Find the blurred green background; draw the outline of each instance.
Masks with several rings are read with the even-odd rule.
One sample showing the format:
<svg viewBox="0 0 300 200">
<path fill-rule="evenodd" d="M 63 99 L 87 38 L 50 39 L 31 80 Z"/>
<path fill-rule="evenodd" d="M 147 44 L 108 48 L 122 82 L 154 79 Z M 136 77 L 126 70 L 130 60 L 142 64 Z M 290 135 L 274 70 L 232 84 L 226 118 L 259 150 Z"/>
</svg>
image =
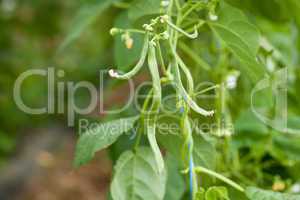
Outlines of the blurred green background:
<svg viewBox="0 0 300 200">
<path fill-rule="evenodd" d="M 13 99 L 13 92 L 14 82 L 20 74 L 30 69 L 46 69 L 53 66 L 57 70 L 62 69 L 65 73 L 65 77 L 55 80 L 66 83 L 68 81 L 78 82 L 82 80 L 94 83 L 99 88 L 99 69 L 109 66 L 113 59 L 113 39 L 109 34 L 117 10 L 113 8 L 107 10 L 89 26 L 78 40 L 62 50 L 58 52 L 59 47 L 72 27 L 72 22 L 76 14 L 83 5 L 94 3 L 96 1 L 85 1 L 35 0 L 0 0 L 0 7 L 0 143 L 0 199 L 65 199 L 64 193 L 72 194 L 74 198 L 83 199 L 95 199 L 102 195 L 101 188 L 105 188 L 108 183 L 106 177 L 110 170 L 100 177 L 95 184 L 95 180 L 101 174 L 101 167 L 109 169 L 111 165 L 101 162 L 100 167 L 95 166 L 86 171 L 98 171 L 98 173 L 81 177 L 74 175 L 68 178 L 73 179 L 70 184 L 78 183 L 75 190 L 66 189 L 53 197 L 53 190 L 48 188 L 59 188 L 63 186 L 56 182 L 58 179 L 67 180 L 59 174 L 55 175 L 55 167 L 51 163 L 57 163 L 58 173 L 69 174 L 72 169 L 73 149 L 76 136 L 73 130 L 67 128 L 66 114 L 38 115 L 32 115 L 22 112 L 16 105 Z M 22 97 L 28 106 L 35 108 L 47 105 L 47 81 L 45 77 L 33 76 L 26 80 L 22 86 Z M 76 101 L 78 105 L 85 105 L 89 98 L 86 91 L 79 91 L 76 95 Z M 47 166 L 42 171 L 42 176 L 49 178 L 39 180 L 38 173 L 45 161 Z M 62 154 L 60 159 L 54 161 L 52 153 L 56 151 L 56 157 Z M 90 189 L 84 189 L 80 183 L 90 185 Z M 45 169 L 49 169 L 52 173 L 48 177 Z M 101 179 L 106 183 L 101 187 Z M 56 176 L 54 181 L 49 180 Z M 21 192 L 24 186 L 24 194 Z M 44 185 L 39 182 L 45 183 L 49 185 Z M 52 187 L 51 182 L 55 183 Z M 39 185 L 43 188 L 38 189 Z"/>
<path fill-rule="evenodd" d="M 49 67 L 54 67 L 65 71 L 65 77 L 57 81 L 75 81 L 86 80 L 98 84 L 98 70 L 108 65 L 111 61 L 113 56 L 111 43 L 112 39 L 109 34 L 109 30 L 112 25 L 114 11 L 108 11 L 93 25 L 86 30 L 80 39 L 70 47 L 57 54 L 58 48 L 66 35 L 70 22 L 83 2 L 77 1 L 58 1 L 54 0 L 38 1 L 26 1 L 5 0 L 1 1 L 0 22 L 0 63 L 1 67 L 0 80 L 0 106 L 1 112 L 0 116 L 1 120 L 0 137 L 0 163 L 4 162 L 6 155 L 14 151 L 15 147 L 16 138 L 21 136 L 22 131 L 32 127 L 44 126 L 56 122 L 63 123 L 64 116 L 46 115 L 35 116 L 26 114 L 18 109 L 13 100 L 13 90 L 14 82 L 21 73 L 29 69 L 46 69 Z M 34 108 L 47 105 L 47 83 L 44 77 L 32 76 L 24 82 L 22 90 L 22 97 L 26 104 Z M 79 93 L 78 98 L 84 98 Z"/>
</svg>

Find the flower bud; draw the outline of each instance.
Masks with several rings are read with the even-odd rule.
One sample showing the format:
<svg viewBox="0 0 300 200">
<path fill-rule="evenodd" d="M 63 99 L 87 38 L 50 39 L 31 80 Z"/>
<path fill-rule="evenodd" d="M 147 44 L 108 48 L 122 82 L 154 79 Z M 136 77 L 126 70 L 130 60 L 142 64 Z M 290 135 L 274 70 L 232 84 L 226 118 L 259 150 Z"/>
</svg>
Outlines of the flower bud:
<svg viewBox="0 0 300 200">
<path fill-rule="evenodd" d="M 161 36 L 163 37 L 161 38 L 165 40 L 169 39 L 170 36 L 168 32 L 166 31 L 164 31 Z"/>
<path fill-rule="evenodd" d="M 108 72 L 110 76 L 114 78 L 118 77 L 118 73 L 116 72 L 112 69 L 111 68 Z"/>
<path fill-rule="evenodd" d="M 229 72 L 229 73 L 226 78 L 226 88 L 231 90 L 236 88 L 237 86 L 237 84 L 240 73 L 239 71 L 233 71 Z"/>
<path fill-rule="evenodd" d="M 169 18 L 169 16 L 168 15 L 164 15 L 160 17 L 160 21 L 161 23 L 165 23 Z"/>
<path fill-rule="evenodd" d="M 209 19 L 212 21 L 217 21 L 218 20 L 218 16 L 211 12 L 209 14 Z"/>
<path fill-rule="evenodd" d="M 126 38 L 125 43 L 127 49 L 131 49 L 133 46 L 134 41 L 131 37 L 127 37 L 129 38 Z"/>
<path fill-rule="evenodd" d="M 110 34 L 113 36 L 121 32 L 120 29 L 116 28 L 111 28 L 110 30 Z"/>
<path fill-rule="evenodd" d="M 152 26 L 148 24 L 144 24 L 143 27 L 146 31 L 153 31 L 154 30 Z"/>
<path fill-rule="evenodd" d="M 166 7 L 169 6 L 170 2 L 169 0 L 163 0 L 162 2 L 161 0 L 161 5 L 162 7 Z"/>
</svg>

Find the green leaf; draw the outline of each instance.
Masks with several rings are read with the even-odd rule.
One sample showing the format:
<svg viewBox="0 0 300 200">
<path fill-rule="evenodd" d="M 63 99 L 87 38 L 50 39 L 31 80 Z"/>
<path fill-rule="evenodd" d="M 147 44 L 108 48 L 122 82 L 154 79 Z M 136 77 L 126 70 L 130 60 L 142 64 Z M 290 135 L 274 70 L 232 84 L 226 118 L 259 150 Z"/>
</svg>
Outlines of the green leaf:
<svg viewBox="0 0 300 200">
<path fill-rule="evenodd" d="M 236 20 L 247 21 L 247 18 L 241 10 L 232 6 L 227 3 L 220 2 L 220 10 L 218 14 L 218 20 L 217 22 L 221 24 L 227 25 L 231 23 L 231 22 Z"/>
<path fill-rule="evenodd" d="M 253 55 L 255 56 L 259 48 L 259 39 L 260 35 L 259 31 L 254 25 L 250 24 L 245 15 L 240 10 L 229 5 L 225 3 L 224 2 L 221 6 L 219 15 L 219 19 L 216 23 L 216 25 L 221 25 L 233 32 L 232 33 L 237 35 L 242 41 L 242 42 L 246 44 Z"/>
<path fill-rule="evenodd" d="M 86 163 L 91 160 L 96 152 L 105 148 L 114 143 L 122 133 L 126 132 L 133 128 L 133 126 L 138 117 L 132 117 L 128 118 L 125 118 L 105 123 L 97 126 L 92 129 L 88 129 L 87 131 L 80 135 L 80 137 L 76 147 L 75 157 L 74 164 L 76 168 Z"/>
<path fill-rule="evenodd" d="M 242 112 L 238 119 L 236 120 L 235 125 L 235 130 L 239 133 L 245 132 L 247 133 L 251 133 L 255 134 L 255 133 L 264 135 L 268 133 L 268 130 L 265 124 L 258 119 L 253 113 L 251 110 L 247 110 L 243 112 Z"/>
<path fill-rule="evenodd" d="M 139 59 L 141 55 L 141 51 L 143 46 L 143 41 L 144 36 L 142 34 L 136 33 L 131 33 L 130 36 L 133 40 L 133 46 L 131 49 L 127 49 L 125 44 L 120 35 L 115 36 L 114 45 L 114 56 L 115 62 L 118 67 L 119 70 L 123 71 L 127 71 L 127 69 Z M 133 28 L 132 24 L 128 18 L 128 13 L 126 12 L 122 12 L 117 18 L 114 25 L 115 27 L 120 28 L 126 29 Z"/>
<path fill-rule="evenodd" d="M 185 191 L 185 183 L 183 177 L 181 176 L 180 169 L 178 162 L 178 161 L 175 156 L 171 155 L 172 154 L 167 154 L 166 161 L 166 163 L 168 175 L 166 187 L 166 196 L 165 194 L 164 200 L 180 200 L 182 197 Z"/>
<path fill-rule="evenodd" d="M 194 139 L 193 154 L 195 165 L 196 166 L 203 166 L 210 169 L 215 169 L 216 165 L 216 154 L 217 156 L 216 150 L 214 146 L 211 142 L 207 140 L 201 135 L 194 135 L 193 137 Z M 182 136 L 178 134 L 172 135 L 171 134 L 163 135 L 159 134 L 158 139 L 159 139 L 159 143 L 169 152 L 174 156 L 181 156 L 182 154 L 182 146 L 183 140 Z"/>
<path fill-rule="evenodd" d="M 204 138 L 203 136 L 199 135 L 194 135 L 193 137 L 194 143 L 193 150 L 193 154 L 195 166 L 203 166 L 210 169 L 215 169 L 216 165 L 216 156 L 217 154 L 214 145 L 205 139 Z"/>
<path fill-rule="evenodd" d="M 288 0 L 284 2 L 286 3 L 289 10 L 289 12 L 290 10 L 293 16 L 294 16 L 295 20 L 300 28 L 300 17 L 299 12 L 300 8 L 300 4 L 299 0 Z"/>
<path fill-rule="evenodd" d="M 201 135 L 194 135 L 193 138 L 194 138 L 193 155 L 195 166 L 203 166 L 210 169 L 215 169 L 216 165 L 216 151 L 214 146 L 211 142 L 207 140 Z M 162 145 L 169 152 L 174 156 L 178 156 L 177 157 L 182 155 L 182 147 L 183 139 L 181 135 L 173 135 L 167 134 L 169 135 L 159 135 L 159 141 Z"/>
<path fill-rule="evenodd" d="M 156 14 L 160 13 L 160 0 L 134 0 L 128 14 L 130 19 L 133 20 L 137 20 L 137 19 L 146 15 L 149 15 Z"/>
<path fill-rule="evenodd" d="M 113 200 L 136 200 L 140 199 L 155 200 L 162 200 L 164 196 L 165 192 L 166 180 L 166 171 L 163 171 L 163 173 L 158 173 L 158 170 L 152 149 L 143 147 L 145 148 L 138 148 L 135 154 L 129 150 L 121 155 L 115 167 L 115 172 L 111 186 L 111 192 Z"/>
<path fill-rule="evenodd" d="M 257 61 L 256 56 L 259 46 L 259 42 L 260 34 L 257 28 L 248 22 L 243 14 L 237 9 L 226 4 L 227 3 L 222 3 L 220 8 L 219 21 L 215 22 L 209 23 L 210 26 L 217 36 L 217 37 L 221 39 L 228 49 L 232 51 L 237 57 L 245 67 L 241 69 L 249 75 L 252 80 L 256 81 L 262 78 L 265 72 L 264 66 Z"/>
<path fill-rule="evenodd" d="M 268 149 L 268 144 L 270 136 L 270 133 L 267 126 L 257 118 L 251 110 L 244 110 L 240 115 L 236 121 L 234 125 L 235 133 L 232 138 L 231 145 L 232 151 L 236 151 L 239 149 L 245 148 L 250 148 L 250 153 L 258 159 L 265 154 L 267 149 Z"/>
<path fill-rule="evenodd" d="M 210 187 L 207 191 L 205 195 L 205 199 L 208 200 L 230 200 L 228 196 L 228 192 L 226 188 L 224 187 L 218 187 L 214 186 L 216 187 Z"/>
<path fill-rule="evenodd" d="M 286 5 L 289 0 L 284 1 L 270 0 L 266 0 L 262 1 L 258 0 L 225 0 L 229 3 L 246 11 L 250 11 L 248 12 L 252 14 L 250 15 L 255 15 L 262 16 L 273 22 L 285 22 L 290 19 L 291 12 L 287 9 L 287 5 Z M 262 20 L 261 18 L 259 19 Z"/>
<path fill-rule="evenodd" d="M 201 188 L 198 188 L 196 195 L 195 200 L 205 200 L 205 189 L 200 187 Z"/>
<path fill-rule="evenodd" d="M 158 140 L 161 145 L 169 152 L 174 156 L 182 155 L 181 154 L 182 142 L 183 140 L 181 136 L 179 135 L 164 134 L 160 134 L 160 132 L 158 132 Z"/>
<path fill-rule="evenodd" d="M 299 156 L 300 148 L 300 137 L 296 135 L 290 135 L 283 133 L 275 133 L 275 134 L 272 141 L 272 145 L 271 152 L 270 152 L 274 157 L 279 159 L 281 161 L 288 164 L 290 160 L 296 161 L 300 161 L 300 154 Z"/>
<path fill-rule="evenodd" d="M 300 199 L 300 195 L 285 194 L 276 192 L 269 191 L 263 190 L 253 187 L 248 187 L 246 190 L 246 194 L 249 199 L 252 200 L 298 200 Z"/>
<path fill-rule="evenodd" d="M 300 130 L 300 117 L 298 116 L 290 116 L 288 119 L 287 124 L 288 128 L 297 131 L 295 130 Z"/>
<path fill-rule="evenodd" d="M 81 7 L 72 22 L 70 28 L 66 37 L 60 46 L 58 50 L 59 52 L 63 50 L 65 48 L 71 43 L 75 40 L 80 37 L 81 33 L 86 29 L 87 29 L 89 25 L 93 23 L 102 12 L 115 2 L 119 1 L 121 0 L 98 0 L 86 4 Z"/>
</svg>

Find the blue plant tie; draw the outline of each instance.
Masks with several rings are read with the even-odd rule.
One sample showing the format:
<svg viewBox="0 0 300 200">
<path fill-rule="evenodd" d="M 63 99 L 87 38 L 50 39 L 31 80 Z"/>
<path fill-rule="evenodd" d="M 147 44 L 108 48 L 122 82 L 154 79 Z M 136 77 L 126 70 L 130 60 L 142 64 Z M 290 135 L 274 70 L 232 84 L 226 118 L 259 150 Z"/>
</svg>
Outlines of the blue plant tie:
<svg viewBox="0 0 300 200">
<path fill-rule="evenodd" d="M 190 171 L 189 169 L 190 186 L 190 200 L 193 200 L 193 170 L 194 166 L 193 157 L 191 153 L 190 153 L 189 157 L 189 167 Z M 190 147 L 191 146 L 189 142 L 188 149 L 190 150 L 188 151 L 191 152 Z"/>
<path fill-rule="evenodd" d="M 181 114 L 185 112 L 185 110 L 183 106 L 181 106 L 179 111 Z"/>
</svg>

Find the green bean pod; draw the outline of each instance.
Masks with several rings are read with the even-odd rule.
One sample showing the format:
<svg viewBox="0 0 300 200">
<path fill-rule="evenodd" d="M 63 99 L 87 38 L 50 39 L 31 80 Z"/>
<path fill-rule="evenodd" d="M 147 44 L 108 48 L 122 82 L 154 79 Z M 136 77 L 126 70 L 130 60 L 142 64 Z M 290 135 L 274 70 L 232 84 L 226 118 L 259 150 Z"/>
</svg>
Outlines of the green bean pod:
<svg viewBox="0 0 300 200">
<path fill-rule="evenodd" d="M 194 90 L 194 85 L 193 78 L 190 71 L 183 61 L 182 60 L 178 55 L 179 54 L 175 53 L 175 57 L 178 63 L 178 64 L 182 70 L 185 74 L 188 82 L 188 92 L 191 96 L 193 94 Z"/>
<path fill-rule="evenodd" d="M 192 39 L 196 39 L 198 36 L 198 31 L 196 25 L 194 28 L 194 33 L 191 34 L 186 32 L 186 31 L 183 30 L 179 27 L 174 24 L 169 20 L 167 16 L 161 16 L 161 18 L 162 22 L 166 22 L 168 25 L 169 26 L 176 31 L 182 34 L 187 37 Z"/>
<path fill-rule="evenodd" d="M 157 162 L 158 170 L 161 174 L 164 168 L 164 161 L 158 145 L 157 143 L 156 136 L 156 126 L 157 114 L 159 113 L 159 109 L 161 104 L 161 96 L 162 98 L 161 90 L 161 86 L 159 72 L 156 57 L 154 44 L 151 42 L 149 43 L 148 62 L 149 69 L 152 79 L 152 90 L 153 92 L 151 109 L 148 113 L 146 121 L 147 132 L 147 136 L 151 147 L 154 153 L 156 162 Z"/>
<path fill-rule="evenodd" d="M 174 74 L 175 84 L 179 91 L 182 96 L 182 97 L 187 104 L 196 112 L 205 116 L 212 116 L 214 113 L 214 111 L 208 111 L 204 109 L 197 105 L 196 101 L 195 103 L 194 101 L 186 91 L 182 83 L 179 69 L 178 64 L 176 61 L 173 61 L 173 68 Z"/>
<path fill-rule="evenodd" d="M 121 75 L 116 72 L 113 70 L 112 69 L 110 70 L 109 71 L 110 76 L 118 79 L 127 80 L 131 78 L 138 73 L 144 64 L 146 59 L 149 46 L 149 37 L 147 33 L 146 33 L 144 41 L 144 43 L 142 51 L 140 58 L 138 62 L 133 69 L 125 74 Z"/>
</svg>

